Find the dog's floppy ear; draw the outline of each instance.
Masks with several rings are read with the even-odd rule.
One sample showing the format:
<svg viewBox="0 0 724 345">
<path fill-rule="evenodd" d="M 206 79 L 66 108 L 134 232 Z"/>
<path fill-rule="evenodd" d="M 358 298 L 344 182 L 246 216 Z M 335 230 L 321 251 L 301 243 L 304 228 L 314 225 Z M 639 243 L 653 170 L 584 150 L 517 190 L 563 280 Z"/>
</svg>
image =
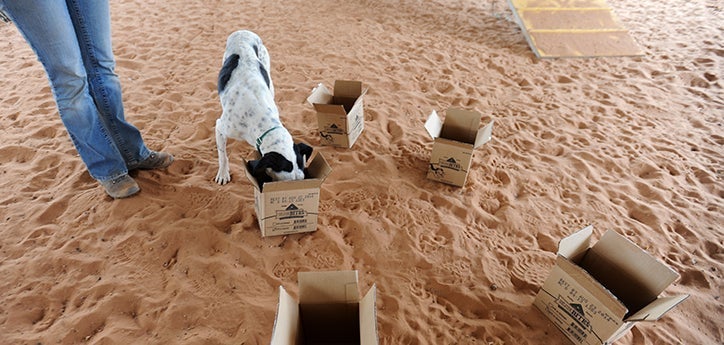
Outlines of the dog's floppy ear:
<svg viewBox="0 0 724 345">
<path fill-rule="evenodd" d="M 266 172 L 266 167 L 261 165 L 261 160 L 251 160 L 247 162 L 248 167 L 252 174 L 252 175 L 257 182 L 260 188 L 263 188 L 263 184 L 267 182 L 272 182 L 273 180 Z M 267 163 L 263 163 L 266 165 Z"/>
<path fill-rule="evenodd" d="M 266 169 L 270 169 L 277 172 L 283 172 L 281 171 L 291 172 L 293 169 L 292 162 L 288 161 L 285 157 L 280 154 L 276 152 L 271 152 L 264 154 L 264 156 L 255 163 L 253 167 L 252 172 L 254 176 L 261 175 L 266 175 Z"/>
<path fill-rule="evenodd" d="M 226 59 L 220 71 L 218 79 L 218 86 L 217 84 L 219 94 L 223 92 L 227 84 L 231 77 L 232 72 L 238 65 L 240 57 L 238 54 L 232 54 Z"/>
<path fill-rule="evenodd" d="M 303 168 L 308 160 L 309 160 L 313 152 L 313 148 L 303 143 L 294 144 L 294 150 L 297 157 L 297 161 L 299 168 Z"/>
</svg>

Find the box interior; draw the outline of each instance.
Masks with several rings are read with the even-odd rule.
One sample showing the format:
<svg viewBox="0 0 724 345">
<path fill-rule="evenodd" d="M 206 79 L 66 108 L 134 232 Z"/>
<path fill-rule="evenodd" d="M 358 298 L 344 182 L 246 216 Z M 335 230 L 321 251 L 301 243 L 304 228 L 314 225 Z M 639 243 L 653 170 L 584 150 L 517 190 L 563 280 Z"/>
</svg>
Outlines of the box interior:
<svg viewBox="0 0 724 345">
<path fill-rule="evenodd" d="M 635 313 L 655 300 L 661 292 L 678 278 L 678 274 L 658 261 L 647 253 L 625 238 L 612 231 L 608 231 L 596 244 L 587 251 L 578 265 L 585 270 L 620 300 L 629 310 L 629 315 Z"/>
<path fill-rule="evenodd" d="M 479 113 L 457 109 L 448 109 L 446 112 L 446 117 L 440 133 L 440 137 L 470 144 L 475 144 L 476 139 L 478 132 L 478 128 L 481 122 L 481 118 Z"/>
<path fill-rule="evenodd" d="M 327 304 L 300 304 L 299 308 L 300 312 L 301 326 L 304 342 L 304 344 L 353 344 L 357 345 L 360 344 L 360 334 L 359 303 L 329 303 Z"/>
<path fill-rule="evenodd" d="M 350 97 L 334 96 L 332 102 L 333 105 L 342 105 L 344 109 L 345 113 L 349 113 L 352 109 L 357 99 L 357 97 Z"/>
<path fill-rule="evenodd" d="M 359 295 L 357 271 L 349 271 L 336 271 L 298 272 L 299 290 L 299 302 L 294 301 L 284 288 L 280 286 L 280 295 L 271 344 L 280 345 L 302 344 L 307 345 L 317 344 L 332 345 L 378 345 L 376 318 L 376 288 L 374 284 L 361 300 Z"/>
</svg>

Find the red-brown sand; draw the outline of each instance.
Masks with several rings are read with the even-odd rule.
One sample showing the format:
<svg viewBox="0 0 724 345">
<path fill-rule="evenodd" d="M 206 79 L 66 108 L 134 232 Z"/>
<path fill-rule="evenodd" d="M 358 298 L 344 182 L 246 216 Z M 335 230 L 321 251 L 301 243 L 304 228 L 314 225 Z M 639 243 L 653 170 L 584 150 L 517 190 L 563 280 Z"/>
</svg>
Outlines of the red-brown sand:
<svg viewBox="0 0 724 345">
<path fill-rule="evenodd" d="M 646 54 L 640 57 L 537 60 L 503 1 L 443 0 L 309 1 L 112 0 L 114 44 L 128 118 L 141 129 L 150 148 L 172 152 L 177 160 L 168 170 L 133 173 L 143 191 L 126 200 L 112 200 L 88 174 L 62 126 L 42 67 L 13 25 L 0 25 L 0 295 L 0 344 L 265 344 L 270 340 L 280 284 L 297 296 L 297 271 L 359 269 L 362 293 L 376 283 L 380 344 L 567 344 L 567 339 L 531 303 L 554 262 L 558 240 L 591 223 L 597 240 L 608 229 L 618 231 L 682 275 L 665 293 L 692 296 L 657 322 L 638 324 L 619 344 L 721 344 L 724 340 L 722 294 L 724 199 L 724 81 L 724 7 L 716 0 L 629 1 L 611 0 L 610 4 Z M 284 124 L 297 139 L 307 141 L 327 157 L 334 170 L 322 188 L 318 232 L 262 239 L 254 213 L 252 185 L 243 177 L 241 159 L 254 149 L 245 143 L 231 141 L 232 183 L 221 187 L 212 181 L 218 169 L 213 125 L 221 110 L 215 86 L 227 35 L 241 28 L 259 33 L 270 52 L 276 96 Z M 431 110 L 443 111 L 450 106 L 479 111 L 496 122 L 493 140 L 476 151 L 466 186 L 460 189 L 425 179 L 432 143 L 422 125 Z M 317 82 L 330 86 L 335 79 L 361 80 L 371 89 L 365 99 L 366 129 L 352 150 L 320 146 L 314 110 L 303 102 Z"/>
</svg>

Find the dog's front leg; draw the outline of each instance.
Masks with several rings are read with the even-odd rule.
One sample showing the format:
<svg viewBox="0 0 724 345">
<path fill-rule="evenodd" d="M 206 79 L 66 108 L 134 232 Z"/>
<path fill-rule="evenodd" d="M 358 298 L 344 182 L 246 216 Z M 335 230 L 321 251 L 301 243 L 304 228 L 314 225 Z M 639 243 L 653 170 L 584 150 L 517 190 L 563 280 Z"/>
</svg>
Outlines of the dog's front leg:
<svg viewBox="0 0 724 345">
<path fill-rule="evenodd" d="M 217 119 L 215 128 L 217 149 L 218 153 L 219 168 L 216 176 L 215 181 L 220 184 L 223 185 L 227 183 L 231 180 L 229 166 L 228 156 L 226 152 L 226 144 L 227 138 L 222 132 L 220 128 L 221 122 L 220 124 L 221 119 Z"/>
</svg>

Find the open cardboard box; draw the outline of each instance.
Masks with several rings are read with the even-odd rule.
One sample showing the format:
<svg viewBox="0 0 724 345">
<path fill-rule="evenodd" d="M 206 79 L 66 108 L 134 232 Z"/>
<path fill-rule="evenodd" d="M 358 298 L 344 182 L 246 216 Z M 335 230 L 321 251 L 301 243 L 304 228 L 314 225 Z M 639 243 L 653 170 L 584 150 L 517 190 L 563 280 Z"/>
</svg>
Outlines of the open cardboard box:
<svg viewBox="0 0 724 345">
<path fill-rule="evenodd" d="M 438 115 L 436 111 L 432 111 L 425 124 L 425 128 L 434 141 L 427 177 L 433 180 L 457 186 L 464 186 L 472 160 L 473 151 L 477 148 L 491 140 L 492 134 L 493 120 L 480 129 L 481 113 L 451 108 L 447 110 L 444 122 Z"/>
<path fill-rule="evenodd" d="M 358 288 L 358 271 L 330 271 L 328 272 L 298 272 L 299 294 L 299 302 L 295 301 L 281 285 L 279 290 L 280 296 L 270 345 L 374 345 L 378 344 L 376 316 L 376 286 L 372 286 L 361 300 Z"/>
<path fill-rule="evenodd" d="M 262 237 L 273 236 L 316 231 L 318 223 L 318 215 L 320 196 L 320 189 L 322 184 L 331 172 L 331 168 L 321 153 L 315 152 L 307 164 L 308 177 L 303 180 L 267 182 L 260 185 L 250 170 L 246 160 L 244 160 L 245 171 L 247 177 L 254 187 L 255 195 L 255 210 L 261 232 Z M 259 155 L 257 151 L 251 159 L 259 159 Z"/>
<path fill-rule="evenodd" d="M 607 231 L 597 243 L 589 248 L 593 227 L 589 226 L 560 241 L 556 264 L 535 299 L 534 305 L 541 311 L 575 344 L 611 344 L 631 329 L 637 321 L 655 321 L 688 297 L 688 295 L 680 295 L 669 297 L 658 297 L 661 292 L 678 278 L 678 274 L 614 231 Z"/>
<path fill-rule="evenodd" d="M 317 113 L 319 132 L 322 139 L 322 144 L 339 147 L 351 148 L 364 129 L 364 117 L 363 98 L 368 89 L 362 89 L 362 83 L 358 81 L 335 80 L 333 92 L 331 92 L 321 83 L 314 89 L 306 101 L 313 105 Z"/>
</svg>

